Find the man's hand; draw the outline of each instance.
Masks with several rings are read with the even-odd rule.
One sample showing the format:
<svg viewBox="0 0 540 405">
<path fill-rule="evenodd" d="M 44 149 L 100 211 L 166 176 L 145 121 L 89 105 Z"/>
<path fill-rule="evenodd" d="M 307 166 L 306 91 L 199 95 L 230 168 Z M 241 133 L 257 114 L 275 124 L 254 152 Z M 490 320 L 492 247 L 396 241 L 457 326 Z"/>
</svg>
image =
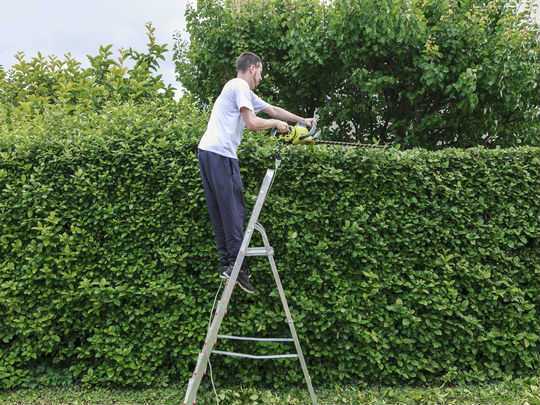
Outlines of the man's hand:
<svg viewBox="0 0 540 405">
<path fill-rule="evenodd" d="M 274 126 L 280 133 L 285 133 L 289 131 L 289 127 L 287 123 L 283 121 L 277 120 L 273 120 L 275 121 Z"/>
<path fill-rule="evenodd" d="M 305 125 L 310 128 L 314 125 L 316 125 L 316 119 L 314 118 L 305 118 L 304 121 Z"/>
</svg>

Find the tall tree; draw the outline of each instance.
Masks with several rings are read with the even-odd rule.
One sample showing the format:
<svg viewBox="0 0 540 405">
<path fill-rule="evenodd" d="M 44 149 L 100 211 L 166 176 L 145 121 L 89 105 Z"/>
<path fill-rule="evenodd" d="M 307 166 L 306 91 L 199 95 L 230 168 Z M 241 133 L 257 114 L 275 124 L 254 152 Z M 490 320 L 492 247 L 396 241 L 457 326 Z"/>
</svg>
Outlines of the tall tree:
<svg viewBox="0 0 540 405">
<path fill-rule="evenodd" d="M 335 0 L 331 2 L 296 0 L 268 0 L 263 2 L 200 0 L 185 13 L 190 42 L 178 40 L 175 46 L 175 59 L 178 78 L 186 89 L 196 97 L 201 105 L 210 105 L 225 81 L 234 75 L 234 60 L 241 51 L 251 50 L 261 55 L 265 63 L 265 78 L 259 90 L 265 98 L 305 114 L 319 107 L 327 138 L 398 144 L 407 147 L 423 147 L 433 149 L 446 147 L 540 145 L 538 130 L 540 54 L 538 27 L 533 19 L 531 1 L 521 6 L 514 0 Z"/>
</svg>

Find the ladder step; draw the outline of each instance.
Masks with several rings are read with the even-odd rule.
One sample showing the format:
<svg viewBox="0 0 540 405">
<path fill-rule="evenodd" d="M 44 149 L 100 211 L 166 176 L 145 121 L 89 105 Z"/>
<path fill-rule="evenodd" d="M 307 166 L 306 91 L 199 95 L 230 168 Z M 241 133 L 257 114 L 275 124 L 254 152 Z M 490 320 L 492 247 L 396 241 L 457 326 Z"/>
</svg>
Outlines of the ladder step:
<svg viewBox="0 0 540 405">
<path fill-rule="evenodd" d="M 248 341 L 272 342 L 294 342 L 294 338 L 262 338 L 248 337 L 244 337 L 225 335 L 218 335 L 217 337 L 221 339 L 239 340 Z"/>
<path fill-rule="evenodd" d="M 251 248 L 247 248 L 246 255 L 247 256 L 271 256 L 275 253 L 274 252 L 273 248 L 271 246 L 268 250 L 264 247 L 255 247 Z"/>
<path fill-rule="evenodd" d="M 241 358 L 258 359 L 269 359 L 292 358 L 296 358 L 299 356 L 296 354 L 270 355 L 253 355 L 240 353 L 221 351 L 217 350 L 213 350 L 212 353 L 222 355 Z"/>
</svg>

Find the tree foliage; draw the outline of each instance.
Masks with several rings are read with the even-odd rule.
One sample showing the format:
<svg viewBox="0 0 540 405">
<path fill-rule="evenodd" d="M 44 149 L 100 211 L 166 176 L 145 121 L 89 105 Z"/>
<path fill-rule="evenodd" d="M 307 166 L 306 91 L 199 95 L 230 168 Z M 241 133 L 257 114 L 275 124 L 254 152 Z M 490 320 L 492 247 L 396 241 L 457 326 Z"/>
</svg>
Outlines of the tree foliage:
<svg viewBox="0 0 540 405">
<path fill-rule="evenodd" d="M 156 42 L 155 29 L 150 23 L 146 25 L 148 41 L 146 52 L 139 52 L 131 48 L 120 50 L 120 56 L 113 58 L 112 45 L 101 46 L 97 55 L 93 56 L 88 55 L 89 67 L 83 68 L 81 63 L 68 54 L 63 59 L 55 56 L 45 56 L 39 53 L 28 62 L 22 52 L 16 55 L 17 63 L 7 70 L 0 69 L 0 108 L 8 119 L 18 113 L 26 113 L 30 115 L 42 112 L 52 105 L 58 105 L 70 111 L 81 110 L 99 111 L 108 103 L 118 104 L 128 102 L 137 104 L 151 101 L 172 99 L 175 90 L 170 86 L 165 85 L 157 71 L 159 67 L 159 61 L 164 60 L 167 47 Z"/>
<path fill-rule="evenodd" d="M 539 61 L 538 26 L 533 22 L 531 4 L 519 7 L 515 0 L 336 0 L 329 2 L 290 0 L 246 1 L 240 8 L 219 0 L 200 0 L 186 12 L 189 43 L 178 40 L 174 48 L 178 78 L 186 89 L 195 95 L 202 105 L 207 105 L 217 96 L 222 85 L 234 75 L 234 60 L 242 51 L 251 50 L 261 55 L 265 63 L 265 80 L 258 91 L 269 101 L 309 115 L 319 106 L 328 138 L 399 144 L 408 147 L 420 146 L 432 149 L 448 147 L 536 145 L 540 143 L 538 132 L 538 97 Z"/>
</svg>

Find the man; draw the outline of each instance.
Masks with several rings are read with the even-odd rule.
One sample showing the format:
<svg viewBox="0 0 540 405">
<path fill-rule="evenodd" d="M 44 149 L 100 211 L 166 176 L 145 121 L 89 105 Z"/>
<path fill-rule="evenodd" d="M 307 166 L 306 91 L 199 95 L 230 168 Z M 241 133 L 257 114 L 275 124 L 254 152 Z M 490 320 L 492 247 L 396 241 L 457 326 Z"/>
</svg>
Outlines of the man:
<svg viewBox="0 0 540 405">
<path fill-rule="evenodd" d="M 243 239 L 245 212 L 242 183 L 237 155 L 237 148 L 241 141 L 244 128 L 255 131 L 275 128 L 282 133 L 289 131 L 287 122 L 300 122 L 308 126 L 312 125 L 313 119 L 300 117 L 281 108 L 266 103 L 253 92 L 262 80 L 263 63 L 260 57 L 250 52 L 240 54 L 236 62 L 237 77 L 227 82 L 214 104 L 207 128 L 198 145 L 198 156 L 201 176 L 206 197 L 210 218 L 213 226 L 219 258 L 219 273 L 222 278 L 229 278 Z M 241 288 L 248 293 L 254 293 L 255 289 L 250 281 L 250 276 L 245 262 L 238 276 L 237 281 Z M 259 112 L 265 112 L 272 119 L 265 119 L 255 116 Z"/>
</svg>

